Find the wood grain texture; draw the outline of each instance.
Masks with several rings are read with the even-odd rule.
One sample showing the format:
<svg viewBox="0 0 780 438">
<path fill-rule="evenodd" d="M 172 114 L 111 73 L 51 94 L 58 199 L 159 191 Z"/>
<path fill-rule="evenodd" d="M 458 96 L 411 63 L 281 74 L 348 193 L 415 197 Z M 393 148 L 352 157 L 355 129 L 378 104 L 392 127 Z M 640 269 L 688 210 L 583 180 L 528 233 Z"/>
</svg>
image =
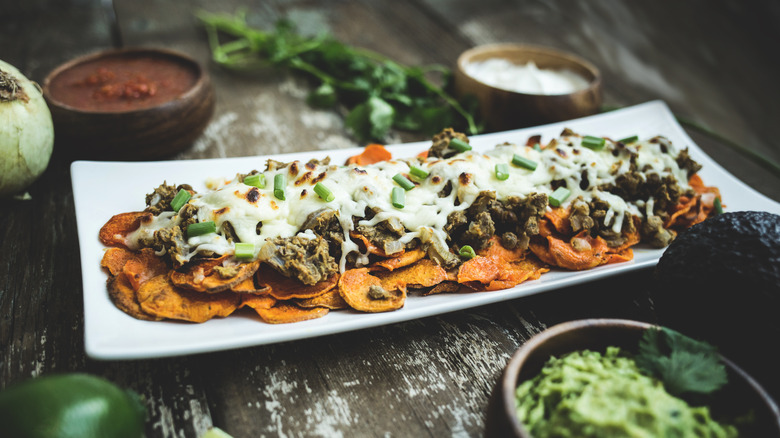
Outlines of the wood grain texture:
<svg viewBox="0 0 780 438">
<path fill-rule="evenodd" d="M 0 379 L 0 388 L 34 376 L 77 370 L 101 375 L 144 396 L 149 418 L 146 429 L 148 437 L 198 437 L 213 424 L 238 437 L 287 436 L 481 436 L 488 396 L 510 354 L 533 334 L 559 322 L 588 317 L 619 317 L 654 322 L 652 302 L 648 299 L 651 271 L 644 271 L 494 305 L 378 328 L 268 346 L 156 360 L 98 362 L 85 357 L 81 272 L 68 161 L 56 147 L 49 169 L 29 190 L 32 200 L 4 202 L 0 207 Z M 343 112 L 314 110 L 304 102 L 310 85 L 301 79 L 272 69 L 244 76 L 218 68 L 211 62 L 206 36 L 193 14 L 196 9 L 231 13 L 246 6 L 251 25 L 268 27 L 281 18 L 289 18 L 307 33 L 330 32 L 344 42 L 376 50 L 407 64 L 440 63 L 452 67 L 459 52 L 480 43 L 517 42 L 547 45 L 579 54 L 597 65 L 604 76 L 605 104 L 624 107 L 654 99 L 665 99 L 673 110 L 780 161 L 780 152 L 774 140 L 774 125 L 780 117 L 778 68 L 771 54 L 779 35 L 780 10 L 772 1 L 759 5 L 728 1 L 656 2 L 622 2 L 403 0 L 394 2 L 342 0 L 324 3 L 299 0 L 210 1 L 117 0 L 115 6 L 121 40 L 128 46 L 161 46 L 188 53 L 209 69 L 217 94 L 216 112 L 205 132 L 175 159 L 241 156 L 359 146 L 344 127 Z M 0 57 L 38 82 L 57 65 L 76 56 L 113 46 L 111 27 L 99 0 L 15 2 L 11 13 L 0 16 Z M 735 175 L 774 200 L 780 200 L 780 178 L 711 137 L 691 130 L 694 141 Z M 423 139 L 417 134 L 395 132 L 390 142 Z"/>
</svg>

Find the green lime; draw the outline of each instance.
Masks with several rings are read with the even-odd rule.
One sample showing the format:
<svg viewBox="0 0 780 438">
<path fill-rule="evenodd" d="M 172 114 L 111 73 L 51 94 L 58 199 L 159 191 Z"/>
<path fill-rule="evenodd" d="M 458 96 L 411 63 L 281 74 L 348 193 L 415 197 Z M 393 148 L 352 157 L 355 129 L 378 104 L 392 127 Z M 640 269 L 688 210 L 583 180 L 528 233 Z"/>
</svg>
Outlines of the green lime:
<svg viewBox="0 0 780 438">
<path fill-rule="evenodd" d="M 122 389 L 105 379 L 80 373 L 72 373 L 31 379 L 11 386 L 0 392 L 0 428 L 3 436 L 38 438 L 138 438 L 144 435 L 145 409 L 138 395 L 131 391 Z"/>
</svg>

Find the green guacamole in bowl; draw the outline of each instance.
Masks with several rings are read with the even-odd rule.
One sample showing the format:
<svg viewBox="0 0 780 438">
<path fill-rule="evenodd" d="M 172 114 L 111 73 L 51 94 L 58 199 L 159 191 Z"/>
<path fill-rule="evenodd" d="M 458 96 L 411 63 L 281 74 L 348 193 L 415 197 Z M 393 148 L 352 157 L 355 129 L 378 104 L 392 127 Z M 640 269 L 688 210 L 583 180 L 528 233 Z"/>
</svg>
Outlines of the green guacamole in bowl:
<svg viewBox="0 0 780 438">
<path fill-rule="evenodd" d="M 738 437 L 736 428 L 713 421 L 709 408 L 705 406 L 692 406 L 682 399 L 668 393 L 662 382 L 643 373 L 633 358 L 625 354 L 617 347 L 607 347 L 605 353 L 588 350 L 575 351 L 559 357 L 551 357 L 537 376 L 522 383 L 516 390 L 517 416 L 535 438 L 558 437 L 690 437 Z"/>
</svg>

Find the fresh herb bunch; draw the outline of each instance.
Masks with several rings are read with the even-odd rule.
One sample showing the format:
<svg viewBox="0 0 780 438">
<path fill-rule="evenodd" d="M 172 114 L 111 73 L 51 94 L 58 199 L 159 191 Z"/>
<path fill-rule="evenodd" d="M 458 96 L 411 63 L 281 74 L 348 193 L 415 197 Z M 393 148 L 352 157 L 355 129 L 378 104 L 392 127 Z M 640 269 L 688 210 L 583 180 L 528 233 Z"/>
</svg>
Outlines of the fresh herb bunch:
<svg viewBox="0 0 780 438">
<path fill-rule="evenodd" d="M 680 333 L 662 326 L 660 329 L 649 329 L 645 331 L 639 345 L 639 353 L 636 358 L 637 365 L 646 372 L 662 381 L 667 389 L 671 394 L 679 396 L 686 393 L 703 394 L 711 393 L 719 389 L 728 382 L 726 370 L 717 352 L 716 348 L 706 342 L 695 340 Z"/>
<path fill-rule="evenodd" d="M 459 101 L 447 91 L 452 75 L 450 70 L 442 66 L 412 67 L 404 66 L 376 52 L 344 44 L 327 35 L 308 37 L 298 34 L 293 24 L 284 20 L 277 23 L 273 31 L 265 31 L 250 27 L 243 12 L 232 15 L 214 14 L 202 12 L 196 14 L 207 30 L 213 58 L 216 63 L 230 69 L 249 71 L 272 66 L 301 72 L 315 82 L 307 100 L 310 105 L 321 108 L 328 108 L 340 104 L 347 108 L 346 125 L 360 141 L 383 141 L 391 128 L 428 134 L 433 134 L 448 126 L 472 134 L 477 134 L 482 130 L 475 117 L 476 104 Z M 426 77 L 430 74 L 439 74 L 442 85 L 436 85 Z"/>
</svg>

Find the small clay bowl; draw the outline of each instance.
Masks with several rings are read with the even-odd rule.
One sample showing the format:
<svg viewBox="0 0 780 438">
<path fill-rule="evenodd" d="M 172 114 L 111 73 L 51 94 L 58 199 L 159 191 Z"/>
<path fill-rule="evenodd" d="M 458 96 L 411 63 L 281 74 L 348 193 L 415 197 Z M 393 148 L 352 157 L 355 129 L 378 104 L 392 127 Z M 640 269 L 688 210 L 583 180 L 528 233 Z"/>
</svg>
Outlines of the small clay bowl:
<svg viewBox="0 0 780 438">
<path fill-rule="evenodd" d="M 126 48 L 98 52 L 74 59 L 54 69 L 44 80 L 43 93 L 51 111 L 54 124 L 56 147 L 64 149 L 67 155 L 75 159 L 130 160 L 150 160 L 168 157 L 191 146 L 204 130 L 213 115 L 215 106 L 215 93 L 208 73 L 192 58 L 176 51 L 154 48 Z"/>
<path fill-rule="evenodd" d="M 558 324 L 534 336 L 517 350 L 511 358 L 496 384 L 489 403 L 486 424 L 486 437 L 511 437 L 530 438 L 531 436 L 518 419 L 515 412 L 515 390 L 524 381 L 532 378 L 538 374 L 545 363 L 552 356 L 559 357 L 569 352 L 586 349 L 604 351 L 607 346 L 617 346 L 627 351 L 636 352 L 637 345 L 644 331 L 655 326 L 642 322 L 619 319 L 585 319 Z M 711 409 L 731 413 L 743 413 L 750 409 L 754 410 L 755 418 L 752 425 L 760 437 L 780 437 L 780 411 L 776 403 L 754 379 L 728 359 L 721 357 L 727 369 L 729 383 L 718 394 Z"/>
<path fill-rule="evenodd" d="M 454 84 L 456 95 L 462 98 L 468 96 L 476 97 L 482 116 L 489 131 L 499 131 L 533 126 L 562 121 L 596 114 L 600 109 L 602 101 L 601 75 L 597 67 L 591 63 L 575 55 L 551 48 L 528 45 L 512 44 L 489 44 L 475 47 L 466 51 L 459 56 L 454 73 Z M 576 74 L 586 81 L 588 86 L 566 94 L 529 94 L 495 87 L 467 74 L 467 66 L 472 63 L 485 61 L 494 58 L 504 59 L 516 65 L 525 65 L 531 61 L 541 70 L 568 71 Z"/>
</svg>

